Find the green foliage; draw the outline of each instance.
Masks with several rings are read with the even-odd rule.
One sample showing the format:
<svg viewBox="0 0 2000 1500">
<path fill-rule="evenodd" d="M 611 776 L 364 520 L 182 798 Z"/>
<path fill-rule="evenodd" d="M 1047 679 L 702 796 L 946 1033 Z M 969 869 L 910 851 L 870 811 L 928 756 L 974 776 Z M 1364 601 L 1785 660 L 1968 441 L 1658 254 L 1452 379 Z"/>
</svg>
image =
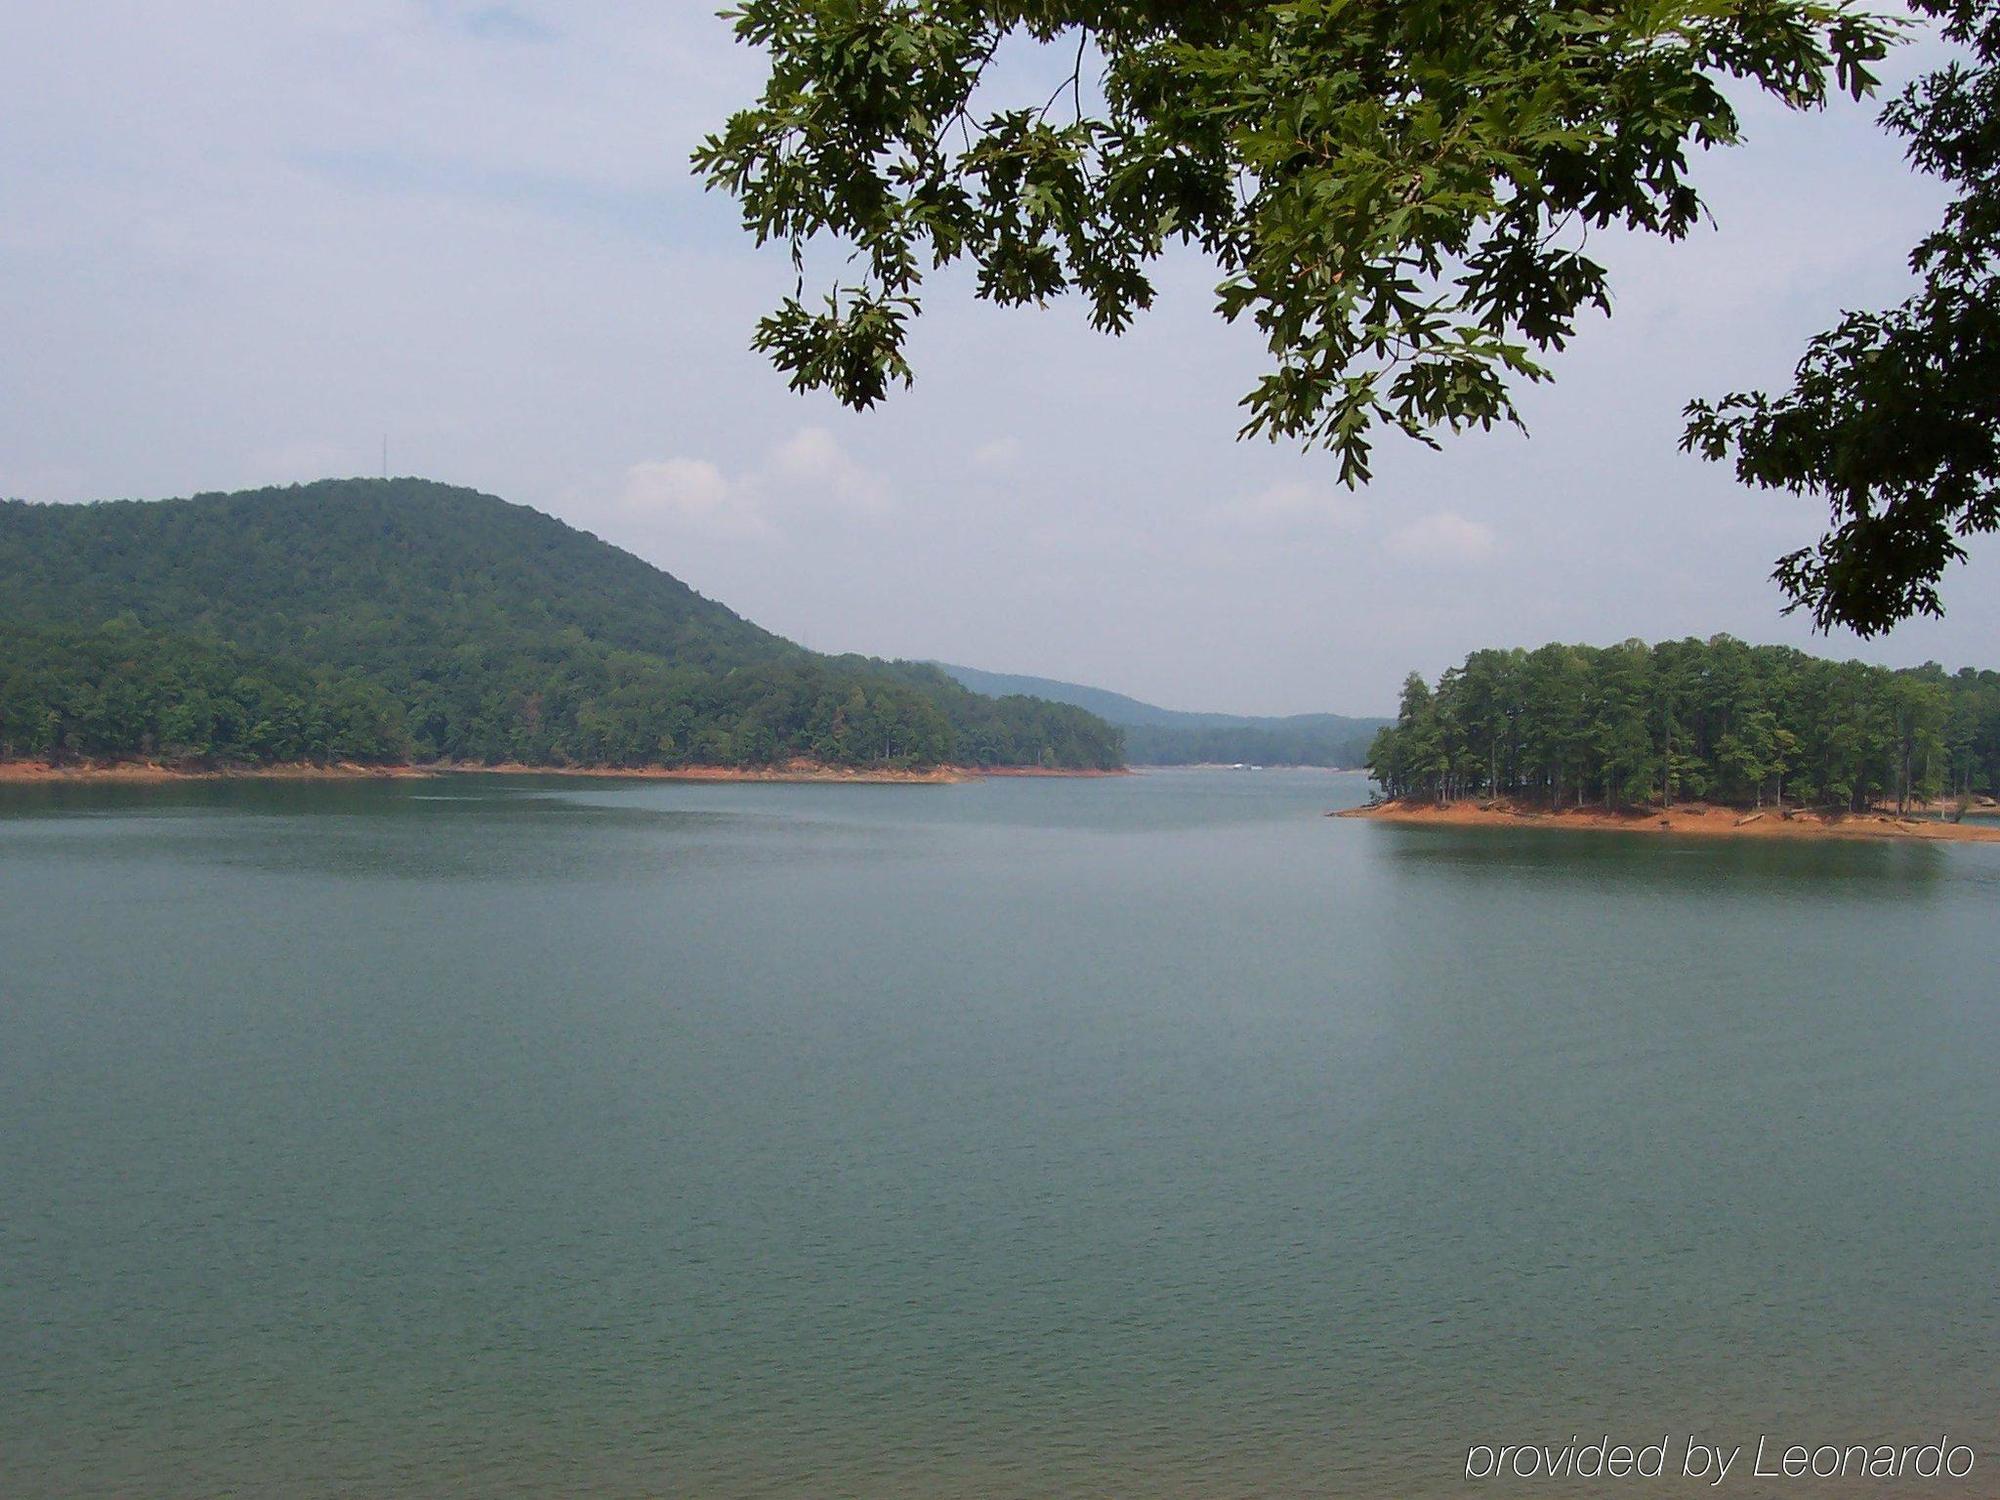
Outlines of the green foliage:
<svg viewBox="0 0 2000 1500">
<path fill-rule="evenodd" d="M 225 639 L 258 653 L 341 667 L 361 659 L 472 665 L 467 651 L 556 663 L 583 647 L 648 654 L 692 669 L 711 670 L 777 658 L 796 649 L 633 556 L 580 534 L 552 517 L 465 489 L 414 480 L 349 480 L 161 502 L 111 502 L 82 506 L 0 505 L 0 613 L 22 619 L 83 624 L 128 614 L 147 629 Z"/>
<path fill-rule="evenodd" d="M 590 766 L 765 765 L 801 756 L 841 765 L 919 766 L 953 762 L 1107 768 L 1123 760 L 1118 732 L 1082 710 L 1024 699 L 981 699 L 930 667 L 814 654 L 763 631 L 644 562 L 539 513 L 466 490 L 405 480 L 337 482 L 170 502 L 0 508 L 0 678 L 0 752 L 59 759 L 155 756 L 206 763 L 405 759 Z"/>
<path fill-rule="evenodd" d="M 1852 809 L 2000 789 L 2000 672 L 1966 670 L 1950 678 L 1934 666 L 1899 672 L 1855 662 L 1831 662 L 1782 647 L 1754 647 L 1722 636 L 1648 646 L 1635 640 L 1606 649 L 1552 644 L 1533 651 L 1480 651 L 1443 675 L 1434 693 L 1416 674 L 1407 679 L 1397 722 L 1376 736 L 1368 767 L 1389 796 L 1447 799 L 1499 794 L 1552 805 L 1593 801 L 1617 807 L 1703 798 L 1740 805 L 1762 805 L 1766 798 Z"/>
<path fill-rule="evenodd" d="M 397 763 L 407 759 L 409 747 L 401 706 L 382 688 L 358 677 L 310 672 L 295 663 L 263 659 L 209 644 L 149 634 L 121 620 L 87 631 L 41 631 L 0 623 L 0 758 L 110 760 L 140 756 L 173 764 L 212 766 L 253 765 L 282 761 Z"/>
<path fill-rule="evenodd" d="M 1128 727 L 1125 732 L 1128 758 L 1136 765 L 1183 765 L 1251 763 L 1272 766 L 1356 767 L 1362 765 L 1380 720 L 1350 719 L 1332 715 L 1305 715 L 1267 719 L 1248 725 L 1198 728 L 1159 726 Z"/>
<path fill-rule="evenodd" d="M 954 728 L 955 760 L 972 765 L 1111 769 L 1123 764 L 1123 732 L 1076 706 L 1015 694 L 993 698 L 969 690 L 932 663 L 897 662 L 888 664 L 886 669 L 944 708 Z"/>
<path fill-rule="evenodd" d="M 2000 380 L 2000 72 L 2000 8 L 1990 0 L 1913 0 L 1918 12 L 1945 20 L 1947 36 L 1971 49 L 1971 67 L 1955 62 L 1914 83 L 1882 116 L 1886 127 L 1908 138 L 1912 163 L 1957 190 L 1940 228 L 1914 249 L 1910 265 L 1922 282 L 1916 294 L 1886 313 L 1851 312 L 1809 343 L 1790 390 L 1776 397 L 1753 391 L 1690 404 L 1683 445 L 1714 461 L 1734 455 L 1736 473 L 1748 483 L 1825 497 L 1833 524 L 1817 545 L 1780 558 L 1774 575 L 1796 608 L 1809 608 L 1822 630 L 1841 624 L 1869 637 L 1917 614 L 1942 615 L 1938 584 L 1947 566 L 1966 557 L 1959 539 L 2000 529 L 2000 431 L 1992 399 Z"/>
<path fill-rule="evenodd" d="M 1429 443 L 1433 431 L 1517 421 L 1511 386 L 1545 376 L 1537 352 L 1562 348 L 1584 309 L 1610 305 L 1605 269 L 1583 251 L 1588 229 L 1617 224 L 1679 239 L 1702 213 L 1688 170 L 1689 147 L 1734 143 L 1740 128 L 1724 86 L 1739 80 L 1798 108 L 1819 105 L 1832 87 L 1863 94 L 1893 26 L 1851 4 L 1804 0 L 1481 0 L 1360 5 L 1351 0 L 1123 0 L 746 0 L 729 15 L 741 40 L 766 52 L 771 69 L 761 96 L 695 152 L 696 169 L 739 201 L 750 234 L 789 245 L 800 283 L 754 338 L 798 388 L 822 388 L 861 408 L 912 378 L 903 348 L 926 270 L 968 260 L 981 297 L 1008 306 L 1079 293 L 1097 329 L 1120 333 L 1154 298 L 1149 268 L 1173 241 L 1195 246 L 1219 267 L 1218 312 L 1259 328 L 1274 366 L 1248 395 L 1245 431 L 1333 448 L 1349 484 L 1367 479 L 1372 426 L 1383 423 Z M 995 53 L 1017 36 L 1075 53 L 1074 74 L 1048 98 L 991 104 Z M 803 269 L 808 243 L 822 236 L 845 246 L 856 270 L 809 306 Z"/>
</svg>

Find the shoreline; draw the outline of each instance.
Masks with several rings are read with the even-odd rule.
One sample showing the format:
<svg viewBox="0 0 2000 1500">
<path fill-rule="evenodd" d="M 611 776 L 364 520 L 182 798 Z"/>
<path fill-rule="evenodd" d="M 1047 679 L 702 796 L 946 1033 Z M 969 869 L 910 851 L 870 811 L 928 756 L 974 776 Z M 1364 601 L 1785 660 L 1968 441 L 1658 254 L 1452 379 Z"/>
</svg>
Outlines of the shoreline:
<svg viewBox="0 0 2000 1500">
<path fill-rule="evenodd" d="M 1330 766 L 1303 763 L 1295 764 L 1266 764 L 1205 762 L 1135 762 L 1128 769 L 1134 772 L 1161 771 L 1238 771 L 1262 774 L 1277 772 L 1307 772 L 1346 775 L 1366 772 L 1364 767 Z"/>
<path fill-rule="evenodd" d="M 813 783 L 946 785 L 991 778 L 1044 778 L 1087 779 L 1131 775 L 1130 769 L 941 766 L 918 769 L 834 766 L 800 759 L 769 767 L 692 766 L 620 768 L 534 765 L 514 762 L 487 764 L 450 762 L 388 766 L 341 762 L 324 765 L 302 762 L 243 767 L 183 768 L 138 761 L 64 765 L 18 760 L 0 762 L 0 785 L 115 784 L 140 785 L 239 780 L 301 781 L 426 779 L 469 774 L 561 776 L 590 779 L 649 780 L 719 783 Z"/>
<path fill-rule="evenodd" d="M 1445 804 L 1407 799 L 1342 810 L 1329 816 L 1420 826 L 1459 827 L 1505 827 L 1751 838 L 1821 838 L 1939 842 L 2000 842 L 2000 826 L 1949 822 L 1924 816 L 1898 818 L 1892 811 L 1834 815 L 1800 810 L 1740 809 L 1704 803 L 1686 803 L 1632 812 L 1611 812 L 1592 808 L 1552 810 L 1521 806 L 1505 800 L 1466 800 Z"/>
<path fill-rule="evenodd" d="M 1080 768 L 1070 769 L 1035 766 L 993 766 L 989 767 L 948 767 L 966 780 L 989 779 L 1101 779 L 1125 777 L 1135 774 L 1135 768 L 1127 766 L 1110 769 L 1094 768 Z"/>
</svg>

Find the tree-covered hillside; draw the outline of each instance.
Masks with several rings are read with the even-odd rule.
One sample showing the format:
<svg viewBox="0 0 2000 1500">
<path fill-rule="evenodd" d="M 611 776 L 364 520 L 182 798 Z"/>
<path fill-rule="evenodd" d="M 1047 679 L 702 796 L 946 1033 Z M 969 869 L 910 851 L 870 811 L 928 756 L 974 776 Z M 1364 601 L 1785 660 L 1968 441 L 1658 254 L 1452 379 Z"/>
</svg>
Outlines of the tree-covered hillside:
<svg viewBox="0 0 2000 1500">
<path fill-rule="evenodd" d="M 1391 796 L 1448 799 L 1506 794 L 1549 804 L 1641 805 L 1690 798 L 1757 806 L 1769 800 L 1853 810 L 1887 799 L 1899 802 L 2000 791 L 2000 673 L 1965 669 L 1951 676 L 1935 665 L 1906 670 L 1820 659 L 1786 647 L 1754 647 L 1722 636 L 1649 645 L 1637 640 L 1606 648 L 1549 644 L 1534 651 L 1486 649 L 1445 673 L 1434 690 L 1414 673 L 1406 682 L 1398 721 L 1375 739 L 1369 768 Z"/>
<path fill-rule="evenodd" d="M 1105 768 L 1123 759 L 1117 731 L 1076 708 L 1022 699 L 983 699 L 929 666 L 817 655 L 764 631 L 640 559 L 532 510 L 468 490 L 416 480 L 351 480 L 182 500 L 69 506 L 0 505 L 0 754 L 52 759 L 150 757 L 214 764 L 301 759 L 517 761 L 556 765 L 759 765 L 801 756 L 841 765 L 975 764 Z"/>
<path fill-rule="evenodd" d="M 1254 764 L 1269 766 L 1299 766 L 1352 768 L 1364 765 L 1373 737 L 1384 721 L 1351 719 L 1335 715 L 1301 715 L 1204 728 L 1145 726 L 1126 729 L 1127 756 L 1135 764 L 1155 765 Z"/>
<path fill-rule="evenodd" d="M 1049 679 L 998 673 L 940 663 L 942 669 L 967 687 L 985 694 L 1022 694 L 1081 707 L 1125 731 L 1127 758 L 1136 765 L 1180 765 L 1246 762 L 1269 765 L 1353 767 L 1363 764 L 1374 735 L 1388 721 L 1331 714 L 1252 716 L 1167 709 L 1108 690 Z"/>
<path fill-rule="evenodd" d="M 119 501 L 77 506 L 7 504 L 0 512 L 0 575 L 8 589 L 0 609 L 15 619 L 89 627 L 128 614 L 149 631 L 220 638 L 252 651 L 338 668 L 410 663 L 472 643 L 516 655 L 559 660 L 579 637 L 599 646 L 660 656 L 686 667 L 724 668 L 777 658 L 796 649 L 639 559 L 536 511 L 466 489 L 418 480 L 363 479 L 155 502 Z"/>
</svg>

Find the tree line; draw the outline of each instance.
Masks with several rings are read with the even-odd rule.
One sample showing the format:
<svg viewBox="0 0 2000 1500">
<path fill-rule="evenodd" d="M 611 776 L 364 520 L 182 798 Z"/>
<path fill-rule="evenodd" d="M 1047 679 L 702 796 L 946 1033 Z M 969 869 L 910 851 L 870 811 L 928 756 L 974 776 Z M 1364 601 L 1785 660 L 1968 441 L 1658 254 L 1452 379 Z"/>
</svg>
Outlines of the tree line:
<svg viewBox="0 0 2000 1500">
<path fill-rule="evenodd" d="M 576 656 L 545 668 L 508 672 L 468 649 L 417 668 L 391 687 L 358 669 L 334 672 L 185 637 L 162 637 L 124 619 L 87 632 L 0 626 L 0 757 L 60 762 L 144 759 L 194 767 L 253 766 L 284 762 L 391 764 L 437 761 L 610 767 L 763 766 L 803 757 L 833 765 L 907 767 L 949 763 L 1111 768 L 1123 758 L 1118 733 L 1080 710 L 1030 699 L 994 700 L 970 693 L 926 666 L 799 655 L 720 673 L 673 669 L 633 652 Z"/>
<path fill-rule="evenodd" d="M 87 632 L 0 626 L 0 758 L 70 762 L 143 759 L 192 766 L 257 766 L 279 762 L 521 762 L 543 766 L 766 766 L 802 757 L 838 766 L 1119 766 L 1123 752 L 1118 732 L 1081 710 L 1025 698 L 980 698 L 927 667 L 801 655 L 729 671 L 676 670 L 640 654 L 588 654 L 512 672 L 468 649 L 415 667 L 390 685 L 354 669 L 341 673 L 112 622 Z"/>
<path fill-rule="evenodd" d="M 1606 648 L 1566 645 L 1475 652 L 1430 686 L 1415 672 L 1406 679 L 1396 722 L 1376 735 L 1367 766 L 1387 796 L 1443 800 L 1500 795 L 1552 806 L 1598 804 L 1608 808 L 1701 800 L 1751 807 L 1780 803 L 1854 811 L 1891 800 L 1900 808 L 1945 797 L 1966 799 L 2000 790 L 2000 672 L 1967 668 L 1951 675 L 1935 664 L 1904 670 L 1817 658 L 1788 647 L 1752 646 L 1727 636 L 1651 644 L 1634 639 Z"/>
</svg>

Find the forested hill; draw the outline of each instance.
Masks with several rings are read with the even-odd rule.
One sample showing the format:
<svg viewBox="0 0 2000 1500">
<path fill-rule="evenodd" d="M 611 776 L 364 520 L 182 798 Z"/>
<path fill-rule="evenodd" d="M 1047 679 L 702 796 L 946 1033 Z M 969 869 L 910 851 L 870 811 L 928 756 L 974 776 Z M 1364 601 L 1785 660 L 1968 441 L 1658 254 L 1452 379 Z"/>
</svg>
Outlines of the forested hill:
<svg viewBox="0 0 2000 1500">
<path fill-rule="evenodd" d="M 0 610 L 19 621 L 93 626 L 127 614 L 149 631 L 218 638 L 250 650 L 338 668 L 502 644 L 543 655 L 559 655 L 567 632 L 612 649 L 649 653 L 691 667 L 725 668 L 775 658 L 796 649 L 644 561 L 534 510 L 466 489 L 416 480 L 351 480 L 157 502 L 120 501 L 74 506 L 8 504 L 0 514 L 0 573 L 9 593 Z"/>
<path fill-rule="evenodd" d="M 834 764 L 1116 766 L 1123 757 L 1118 731 L 1070 705 L 978 696 L 927 665 L 815 654 L 760 628 L 640 559 L 538 512 L 466 489 L 401 478 L 341 481 L 170 501 L 48 506 L 0 502 L 0 754 L 51 759 L 145 757 L 212 763 L 305 759 L 518 761 L 558 765 L 764 764 L 801 756 Z"/>
<path fill-rule="evenodd" d="M 1753 647 L 1727 636 L 1648 645 L 1638 640 L 1607 648 L 1553 644 L 1536 649 L 1477 651 L 1431 686 L 1415 673 L 1407 679 L 1397 722 L 1377 736 L 1369 767 L 1391 796 L 1448 799 L 1507 795 L 1546 804 L 1640 805 L 1689 799 L 1757 806 L 1771 800 L 1854 811 L 1884 800 L 1964 799 L 2000 791 L 2000 672 L 1967 668 L 1949 675 L 1935 665 L 1905 670 L 1822 659 L 1786 647 Z"/>
<path fill-rule="evenodd" d="M 1328 714 L 1249 716 L 1167 709 L 1108 690 L 1049 679 L 998 673 L 941 663 L 940 668 L 972 690 L 989 694 L 1018 693 L 1081 707 L 1125 730 L 1127 757 L 1136 764 L 1169 765 L 1250 762 L 1264 765 L 1362 766 L 1373 737 L 1389 720 Z"/>
</svg>

